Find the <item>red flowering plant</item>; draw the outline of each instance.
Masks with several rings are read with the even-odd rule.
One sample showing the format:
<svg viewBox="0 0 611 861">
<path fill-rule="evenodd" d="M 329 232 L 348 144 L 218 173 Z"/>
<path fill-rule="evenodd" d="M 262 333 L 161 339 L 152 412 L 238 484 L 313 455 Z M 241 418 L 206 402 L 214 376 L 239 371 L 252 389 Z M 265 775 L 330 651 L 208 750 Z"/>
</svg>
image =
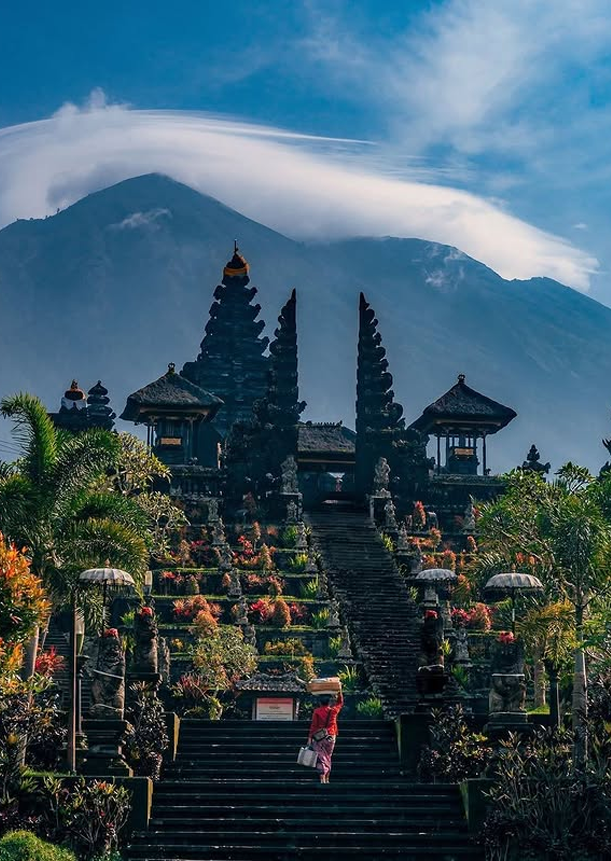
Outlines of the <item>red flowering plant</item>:
<svg viewBox="0 0 611 861">
<path fill-rule="evenodd" d="M 438 612 L 434 610 L 430 609 L 425 611 L 424 618 L 427 619 L 434 619 L 434 620 L 438 618 Z"/>
<path fill-rule="evenodd" d="M 50 677 L 59 671 L 63 670 L 65 666 L 65 658 L 61 655 L 57 653 L 55 646 L 51 646 L 48 650 L 41 653 L 37 656 L 35 663 L 35 672 L 46 677 Z"/>
<path fill-rule="evenodd" d="M 262 598 L 249 605 L 249 615 L 252 623 L 266 624 L 270 619 L 274 609 L 271 601 L 266 598 Z"/>
<path fill-rule="evenodd" d="M 414 505 L 412 516 L 412 524 L 415 531 L 424 531 L 426 524 L 426 512 L 423 503 L 420 501 L 416 501 Z"/>
<path fill-rule="evenodd" d="M 440 567 L 454 571 L 455 571 L 456 567 L 456 559 L 457 561 L 456 553 L 449 549 L 445 549 L 442 554 Z"/>
<path fill-rule="evenodd" d="M 152 607 L 148 606 L 144 606 L 140 609 L 139 614 L 142 617 L 152 617 L 153 615 L 153 611 Z"/>
<path fill-rule="evenodd" d="M 190 556 L 193 564 L 199 567 L 213 567 L 216 563 L 216 557 L 209 543 L 203 539 L 200 539 L 190 542 Z"/>
<path fill-rule="evenodd" d="M 244 588 L 247 593 L 262 593 L 265 589 L 265 580 L 261 575 L 250 573 L 244 576 Z"/>
<path fill-rule="evenodd" d="M 515 635 L 510 631 L 503 631 L 498 634 L 497 641 L 504 645 L 513 644 L 516 639 Z"/>
<path fill-rule="evenodd" d="M 102 637 L 103 635 L 103 638 L 109 638 L 113 637 L 118 639 L 119 637 L 119 633 L 117 628 L 108 628 L 103 631 Z"/>
<path fill-rule="evenodd" d="M 289 607 L 290 613 L 293 624 L 304 625 L 309 624 L 310 618 L 310 612 L 308 606 L 302 603 L 296 602 L 292 602 L 288 605 Z"/>
<path fill-rule="evenodd" d="M 470 617 L 469 613 L 465 610 L 460 608 L 453 608 L 451 611 L 451 619 L 454 626 L 457 627 L 463 628 L 467 627 L 469 623 Z"/>
<path fill-rule="evenodd" d="M 469 618 L 468 627 L 473 630 L 481 631 L 486 633 L 489 632 L 492 626 L 492 611 L 485 603 L 477 602 L 469 611 Z"/>
<path fill-rule="evenodd" d="M 222 610 L 219 604 L 210 604 L 203 595 L 195 595 L 182 599 L 178 599 L 173 602 L 173 610 L 175 618 L 180 621 L 189 622 L 195 619 L 199 612 L 204 611 L 209 612 L 217 618 L 221 615 Z"/>
<path fill-rule="evenodd" d="M 473 554 L 478 552 L 478 548 L 477 543 L 473 535 L 468 535 L 466 541 L 466 549 L 468 553 Z"/>
</svg>

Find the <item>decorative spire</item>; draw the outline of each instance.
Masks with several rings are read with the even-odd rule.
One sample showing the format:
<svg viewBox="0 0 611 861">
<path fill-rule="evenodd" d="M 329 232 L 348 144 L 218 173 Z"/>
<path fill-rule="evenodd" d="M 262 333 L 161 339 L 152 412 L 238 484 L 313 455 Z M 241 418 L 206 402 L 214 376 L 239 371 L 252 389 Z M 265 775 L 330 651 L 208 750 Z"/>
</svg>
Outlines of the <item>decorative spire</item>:
<svg viewBox="0 0 611 861">
<path fill-rule="evenodd" d="M 249 287 L 248 264 L 239 251 L 236 240 L 233 257 L 224 268 L 222 284 L 216 287 L 197 361 L 185 363 L 180 374 L 206 391 L 212 392 L 223 400 L 224 405 L 212 424 L 225 437 L 235 421 L 248 421 L 255 401 L 264 397 L 266 391 L 268 359 L 263 355 L 269 343 L 269 338 L 261 337 L 265 324 L 257 318 L 262 306 L 251 303 L 257 292 L 255 288 Z"/>
<path fill-rule="evenodd" d="M 89 390 L 87 401 L 87 410 L 90 425 L 108 430 L 112 430 L 114 426 L 114 422 L 116 415 L 109 405 L 108 391 L 102 384 L 99 379 L 96 384 Z"/>
<path fill-rule="evenodd" d="M 388 362 L 374 311 L 361 292 L 359 307 L 359 332 L 357 365 L 356 440 L 356 481 L 358 490 L 365 494 L 370 493 L 373 486 L 375 467 L 381 457 L 387 458 L 392 474 L 405 486 L 416 481 L 416 477 L 425 474 L 428 467 L 426 456 L 426 440 L 416 431 L 406 430 L 402 405 L 394 400 L 393 379 L 388 370 Z"/>
<path fill-rule="evenodd" d="M 65 391 L 64 395 L 61 400 L 61 408 L 70 410 L 71 409 L 86 409 L 86 396 L 83 390 L 79 386 L 77 381 L 73 378 L 69 389 Z"/>
<path fill-rule="evenodd" d="M 530 448 L 526 458 L 521 467 L 523 471 L 535 472 L 544 475 L 548 473 L 551 467 L 550 463 L 543 464 L 540 459 L 540 455 L 534 443 Z"/>
</svg>

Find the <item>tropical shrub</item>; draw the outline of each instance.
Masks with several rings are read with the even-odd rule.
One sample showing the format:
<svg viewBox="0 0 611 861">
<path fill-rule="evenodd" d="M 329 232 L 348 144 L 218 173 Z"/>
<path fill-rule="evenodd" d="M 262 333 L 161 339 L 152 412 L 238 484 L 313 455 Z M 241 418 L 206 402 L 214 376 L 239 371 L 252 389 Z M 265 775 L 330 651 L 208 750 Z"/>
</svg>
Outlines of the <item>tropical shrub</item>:
<svg viewBox="0 0 611 861">
<path fill-rule="evenodd" d="M 281 640 L 273 642 L 269 641 L 265 643 L 264 652 L 266 655 L 299 656 L 305 656 L 309 654 L 308 649 L 300 638 L 288 638 L 285 640 Z"/>
<path fill-rule="evenodd" d="M 199 679 L 209 692 L 217 694 L 233 687 L 236 681 L 253 673 L 257 665 L 256 651 L 244 641 L 242 632 L 234 626 L 219 626 L 207 636 L 199 640 L 192 650 L 193 665 Z"/>
<path fill-rule="evenodd" d="M 126 714 L 128 728 L 124 738 L 124 750 L 128 761 L 136 775 L 150 777 L 155 781 L 160 778 L 164 752 L 170 744 L 165 721 L 165 710 L 154 686 L 143 682 L 136 682 L 130 686 L 131 699 Z"/>
<path fill-rule="evenodd" d="M 358 714 L 365 719 L 381 719 L 384 713 L 382 701 L 377 697 L 373 697 L 373 696 L 357 704 L 356 709 Z"/>
<path fill-rule="evenodd" d="M 265 624 L 269 621 L 273 611 L 273 607 L 271 602 L 268 598 L 259 599 L 250 605 L 249 610 L 249 615 L 252 622 L 256 624 Z"/>
<path fill-rule="evenodd" d="M 76 856 L 69 850 L 45 841 L 30 831 L 14 831 L 6 834 L 0 841 L 0 861 L 76 861 Z"/>
<path fill-rule="evenodd" d="M 22 644 L 47 617 L 50 605 L 45 596 L 41 581 L 30 569 L 30 563 L 24 554 L 6 542 L 4 537 L 0 532 L 0 638 L 4 643 Z"/>
<path fill-rule="evenodd" d="M 300 587 L 302 598 L 312 600 L 317 598 L 318 592 L 318 582 L 314 579 L 304 583 L 302 583 Z"/>
<path fill-rule="evenodd" d="M 299 602 L 294 601 L 289 604 L 290 615 L 291 613 L 292 624 L 307 625 L 310 619 L 310 611 L 307 605 Z"/>
<path fill-rule="evenodd" d="M 288 628 L 291 624 L 291 613 L 288 604 L 283 598 L 279 597 L 273 603 L 273 608 L 270 622 L 276 627 L 281 628 Z"/>
<path fill-rule="evenodd" d="M 361 686 L 361 675 L 358 667 L 352 666 L 344 666 L 344 668 L 337 673 L 342 685 L 343 691 L 350 692 L 358 691 Z"/>
<path fill-rule="evenodd" d="M 321 610 L 312 613 L 311 620 L 311 626 L 317 630 L 321 630 L 326 628 L 328 624 L 330 616 L 329 610 L 326 607 Z"/>
<path fill-rule="evenodd" d="M 296 554 L 292 559 L 289 567 L 292 572 L 300 572 L 304 571 L 307 565 L 308 561 L 308 555 L 304 553 Z"/>
<path fill-rule="evenodd" d="M 433 721 L 430 727 L 431 744 L 423 749 L 418 767 L 418 774 L 422 780 L 433 782 L 457 782 L 482 775 L 493 751 L 487 743 L 487 739 L 484 735 L 475 733 L 468 727 L 462 707 L 458 706 L 445 710 L 432 710 Z"/>
<path fill-rule="evenodd" d="M 531 738 L 520 739 L 517 735 L 512 735 L 502 743 L 492 770 L 493 783 L 489 793 L 491 805 L 482 835 L 488 854 L 517 861 L 524 859 L 549 859 L 555 861 L 596 861 L 608 857 L 611 834 L 611 743 L 607 729 L 590 725 L 589 759 L 585 768 L 576 766 L 572 734 L 564 730 L 537 730 Z"/>
<path fill-rule="evenodd" d="M 79 856 L 87 859 L 102 858 L 119 849 L 120 834 L 128 819 L 131 805 L 131 793 L 124 787 L 102 780 L 87 781 L 81 777 L 75 784 L 69 786 L 60 779 L 48 777 L 43 780 L 45 814 L 53 830 L 52 837 L 63 842 L 67 839 Z"/>
<path fill-rule="evenodd" d="M 58 672 L 65 668 L 65 659 L 62 655 L 58 654 L 55 646 L 51 646 L 48 650 L 38 654 L 35 663 L 35 672 L 44 676 L 52 677 Z"/>
<path fill-rule="evenodd" d="M 185 622 L 193 621 L 199 613 L 203 611 L 218 619 L 222 612 L 221 607 L 217 604 L 209 603 L 206 598 L 202 595 L 197 594 L 183 599 L 178 599 L 173 602 L 173 612 L 176 619 Z"/>
<path fill-rule="evenodd" d="M 342 637 L 338 635 L 339 636 L 330 637 L 328 641 L 328 650 L 330 657 L 336 657 L 341 649 L 342 647 Z"/>
<path fill-rule="evenodd" d="M 294 548 L 297 542 L 297 530 L 295 526 L 287 526 L 283 531 L 281 538 L 282 546 L 289 549 Z"/>
</svg>

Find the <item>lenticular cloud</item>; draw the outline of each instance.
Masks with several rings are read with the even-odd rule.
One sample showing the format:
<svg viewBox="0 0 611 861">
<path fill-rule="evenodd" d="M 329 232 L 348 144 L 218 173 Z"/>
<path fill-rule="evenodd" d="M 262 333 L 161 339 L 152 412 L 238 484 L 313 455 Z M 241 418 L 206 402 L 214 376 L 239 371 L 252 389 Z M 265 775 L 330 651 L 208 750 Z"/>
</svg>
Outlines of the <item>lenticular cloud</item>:
<svg viewBox="0 0 611 861">
<path fill-rule="evenodd" d="M 487 200 L 459 189 L 387 175 L 372 166 L 371 147 L 358 142 L 311 137 L 213 116 L 189 112 L 133 110 L 125 106 L 107 106 L 102 97 L 94 96 L 83 110 L 67 104 L 50 119 L 0 129 L 0 225 L 4 225 L 18 218 L 43 217 L 71 204 L 88 193 L 127 178 L 151 172 L 162 172 L 293 238 L 306 240 L 360 236 L 417 237 L 452 245 L 490 266 L 505 278 L 551 277 L 585 291 L 598 262 L 566 241 L 515 218 Z"/>
</svg>

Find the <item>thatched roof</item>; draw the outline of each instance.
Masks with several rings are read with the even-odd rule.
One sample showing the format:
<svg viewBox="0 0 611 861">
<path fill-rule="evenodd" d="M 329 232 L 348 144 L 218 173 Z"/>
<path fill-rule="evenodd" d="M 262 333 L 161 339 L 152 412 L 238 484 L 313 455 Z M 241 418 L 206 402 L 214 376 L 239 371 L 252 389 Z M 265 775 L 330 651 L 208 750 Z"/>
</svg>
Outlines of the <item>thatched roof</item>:
<svg viewBox="0 0 611 861">
<path fill-rule="evenodd" d="M 291 693 L 305 693 L 307 684 L 297 676 L 295 672 L 289 672 L 278 675 L 273 675 L 262 672 L 257 672 L 248 679 L 240 681 L 236 683 L 236 688 L 241 691 L 262 692 Z"/>
<path fill-rule="evenodd" d="M 411 427 L 427 433 L 436 428 L 442 429 L 444 425 L 481 424 L 488 426 L 488 433 L 493 429 L 498 430 L 505 426 L 518 415 L 514 410 L 489 398 L 466 385 L 465 376 L 460 374 L 457 383 L 433 403 L 426 407 L 422 414 L 416 421 L 412 423 Z"/>
<path fill-rule="evenodd" d="M 139 422 L 145 415 L 153 415 L 159 412 L 168 412 L 175 411 L 181 414 L 214 414 L 224 402 L 215 395 L 206 391 L 175 372 L 174 366 L 172 362 L 163 376 L 132 394 L 128 397 L 126 406 L 120 418 L 127 421 Z"/>
<path fill-rule="evenodd" d="M 356 436 L 355 432 L 345 427 L 341 423 L 319 423 L 307 422 L 299 425 L 298 432 L 298 450 L 299 454 L 311 453 L 328 454 L 340 452 L 354 455 Z"/>
</svg>

